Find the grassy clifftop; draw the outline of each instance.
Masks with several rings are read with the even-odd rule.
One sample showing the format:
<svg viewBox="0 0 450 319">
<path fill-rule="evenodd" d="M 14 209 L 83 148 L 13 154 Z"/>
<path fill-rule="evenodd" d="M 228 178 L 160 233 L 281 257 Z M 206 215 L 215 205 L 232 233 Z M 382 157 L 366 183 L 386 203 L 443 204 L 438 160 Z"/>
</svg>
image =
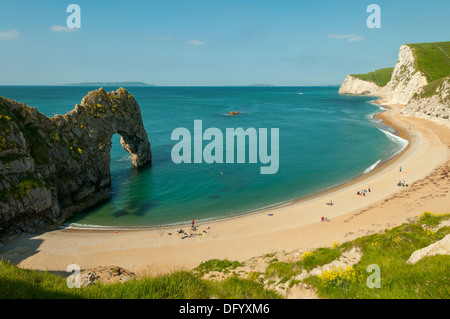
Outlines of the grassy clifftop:
<svg viewBox="0 0 450 319">
<path fill-rule="evenodd" d="M 391 67 L 389 68 L 385 68 L 379 69 L 369 73 L 363 74 L 352 74 L 352 76 L 366 81 L 372 82 L 379 86 L 380 87 L 384 87 L 390 80 L 394 69 L 395 68 Z"/>
<path fill-rule="evenodd" d="M 414 54 L 416 62 L 416 68 L 420 71 L 426 76 L 428 83 L 431 83 L 444 77 L 450 75 L 450 41 L 445 42 L 425 43 L 409 44 L 407 45 L 413 49 Z"/>
<path fill-rule="evenodd" d="M 420 71 L 425 76 L 430 87 L 436 87 L 432 83 L 450 75 L 450 41 L 445 42 L 423 43 L 406 44 L 412 49 L 416 63 L 416 69 Z M 374 83 L 380 87 L 384 87 L 391 79 L 392 73 L 394 69 L 393 67 L 389 68 L 383 68 L 364 74 L 352 74 L 352 76 L 360 79 Z"/>
</svg>

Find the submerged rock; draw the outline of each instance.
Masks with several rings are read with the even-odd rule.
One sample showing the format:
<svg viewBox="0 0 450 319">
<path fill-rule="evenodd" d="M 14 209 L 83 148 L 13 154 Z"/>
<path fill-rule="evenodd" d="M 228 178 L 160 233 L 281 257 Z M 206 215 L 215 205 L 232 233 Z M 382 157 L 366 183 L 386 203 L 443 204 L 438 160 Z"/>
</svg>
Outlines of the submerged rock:
<svg viewBox="0 0 450 319">
<path fill-rule="evenodd" d="M 55 226 L 77 212 L 103 200 L 108 196 L 111 181 L 110 170 L 111 137 L 117 133 L 121 135 L 121 144 L 131 155 L 133 165 L 138 168 L 151 162 L 151 150 L 147 135 L 143 125 L 140 108 L 128 91 L 122 88 L 112 92 L 107 92 L 102 88 L 87 94 L 75 108 L 66 114 L 48 118 L 33 108 L 6 98 L 0 97 L 0 239 L 4 239 L 23 232 L 38 231 L 47 226 Z"/>
</svg>

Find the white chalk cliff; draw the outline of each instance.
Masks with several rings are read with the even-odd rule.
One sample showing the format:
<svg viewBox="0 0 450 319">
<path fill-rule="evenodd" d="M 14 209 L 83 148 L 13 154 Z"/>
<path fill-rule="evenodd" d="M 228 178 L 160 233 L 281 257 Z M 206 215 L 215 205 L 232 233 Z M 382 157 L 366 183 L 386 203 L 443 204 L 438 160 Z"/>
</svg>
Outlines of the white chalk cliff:
<svg viewBox="0 0 450 319">
<path fill-rule="evenodd" d="M 402 112 L 405 115 L 412 115 L 422 117 L 440 118 L 446 120 L 450 119 L 450 76 L 445 77 L 438 82 L 433 89 L 433 94 L 429 94 L 430 90 L 424 91 L 428 83 L 426 75 L 416 68 L 416 63 L 412 48 L 407 45 L 401 45 L 399 53 L 399 57 L 392 74 L 391 79 L 384 87 L 380 87 L 373 82 L 362 80 L 352 75 L 348 75 L 339 89 L 339 94 L 364 95 L 371 95 L 380 97 L 386 99 L 386 104 L 399 104 L 404 105 Z"/>
<path fill-rule="evenodd" d="M 356 77 L 352 75 L 347 75 L 344 81 L 339 90 L 339 94 L 360 95 L 371 95 L 383 97 L 386 96 L 386 92 L 387 87 L 380 87 L 372 82 L 363 80 Z"/>
</svg>

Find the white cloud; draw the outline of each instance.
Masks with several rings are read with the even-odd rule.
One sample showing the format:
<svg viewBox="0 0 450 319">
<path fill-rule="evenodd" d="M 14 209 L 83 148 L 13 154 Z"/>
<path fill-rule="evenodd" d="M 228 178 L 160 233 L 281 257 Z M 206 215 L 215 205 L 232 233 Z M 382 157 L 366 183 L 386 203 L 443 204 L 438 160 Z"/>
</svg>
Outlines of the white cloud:
<svg viewBox="0 0 450 319">
<path fill-rule="evenodd" d="M 76 28 L 69 28 L 65 26 L 55 25 L 51 27 L 51 30 L 55 32 L 71 32 L 78 31 L 78 29 Z"/>
<path fill-rule="evenodd" d="M 10 30 L 8 31 L 0 31 L 0 40 L 13 40 L 18 38 L 20 33 L 16 30 Z"/>
<path fill-rule="evenodd" d="M 350 42 L 354 42 L 361 41 L 365 39 L 365 37 L 356 35 L 355 34 L 343 35 L 331 34 L 333 35 L 328 35 L 328 38 L 343 39 L 345 39 Z"/>
<path fill-rule="evenodd" d="M 194 45 L 203 45 L 204 43 L 203 41 L 195 40 L 192 40 L 188 41 L 189 44 Z"/>
</svg>

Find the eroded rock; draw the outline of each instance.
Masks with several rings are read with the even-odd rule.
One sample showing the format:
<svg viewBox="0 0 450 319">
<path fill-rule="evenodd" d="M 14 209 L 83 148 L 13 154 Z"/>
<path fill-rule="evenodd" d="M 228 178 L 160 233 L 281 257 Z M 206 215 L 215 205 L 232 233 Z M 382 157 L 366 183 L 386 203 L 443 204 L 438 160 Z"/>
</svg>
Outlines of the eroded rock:
<svg viewBox="0 0 450 319">
<path fill-rule="evenodd" d="M 36 109 L 0 96 L 0 239 L 5 239 L 20 233 L 41 230 L 43 225 L 54 226 L 68 218 L 73 214 L 105 199 L 109 193 L 108 187 L 111 183 L 110 168 L 111 137 L 117 133 L 121 135 L 121 145 L 130 153 L 134 167 L 141 167 L 151 162 L 151 149 L 143 123 L 139 106 L 131 94 L 122 88 L 110 93 L 101 88 L 87 94 L 75 108 L 66 114 L 49 118 L 40 113 Z"/>
</svg>

